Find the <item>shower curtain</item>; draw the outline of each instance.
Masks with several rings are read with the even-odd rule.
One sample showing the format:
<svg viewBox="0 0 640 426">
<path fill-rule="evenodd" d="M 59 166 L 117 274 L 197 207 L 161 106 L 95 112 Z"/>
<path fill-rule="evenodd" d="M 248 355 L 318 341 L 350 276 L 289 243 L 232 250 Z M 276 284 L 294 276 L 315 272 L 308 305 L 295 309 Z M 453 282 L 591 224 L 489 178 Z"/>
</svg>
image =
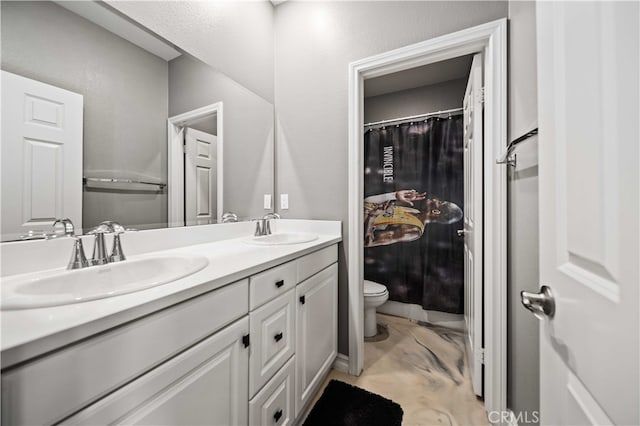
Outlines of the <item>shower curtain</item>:
<svg viewBox="0 0 640 426">
<path fill-rule="evenodd" d="M 430 118 L 424 121 L 412 122 L 365 130 L 364 145 L 365 236 L 364 271 L 365 279 L 381 283 L 387 286 L 390 300 L 421 305 L 423 309 L 462 314 L 464 308 L 463 239 L 455 233 L 463 227 L 462 215 L 463 197 L 463 155 L 462 114 L 445 118 Z"/>
</svg>

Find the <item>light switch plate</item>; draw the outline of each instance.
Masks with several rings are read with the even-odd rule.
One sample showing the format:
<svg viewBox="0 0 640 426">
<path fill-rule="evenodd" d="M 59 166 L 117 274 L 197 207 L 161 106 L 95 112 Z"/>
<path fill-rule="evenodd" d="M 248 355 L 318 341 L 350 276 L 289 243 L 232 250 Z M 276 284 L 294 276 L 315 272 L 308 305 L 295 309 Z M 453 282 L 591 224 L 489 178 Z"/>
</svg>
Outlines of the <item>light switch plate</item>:
<svg viewBox="0 0 640 426">
<path fill-rule="evenodd" d="M 280 208 L 283 209 L 288 209 L 289 207 L 288 194 L 281 194 L 280 199 Z"/>
<path fill-rule="evenodd" d="M 271 194 L 264 194 L 264 200 L 263 205 L 264 203 L 264 209 L 270 209 L 272 208 L 271 203 L 272 205 L 272 198 Z"/>
</svg>

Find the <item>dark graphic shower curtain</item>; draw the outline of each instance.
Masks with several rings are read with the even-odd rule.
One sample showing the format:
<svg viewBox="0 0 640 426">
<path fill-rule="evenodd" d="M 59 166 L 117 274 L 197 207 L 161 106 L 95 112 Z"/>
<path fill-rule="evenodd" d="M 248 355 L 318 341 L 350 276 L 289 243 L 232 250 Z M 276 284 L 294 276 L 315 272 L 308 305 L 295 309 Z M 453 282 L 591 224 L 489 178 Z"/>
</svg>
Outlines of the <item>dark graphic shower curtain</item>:
<svg viewBox="0 0 640 426">
<path fill-rule="evenodd" d="M 462 115 L 445 118 L 431 118 L 425 121 L 395 125 L 365 131 L 364 143 L 365 237 L 365 279 L 385 284 L 389 291 L 390 300 L 421 305 L 424 309 L 463 314 L 464 305 L 463 260 L 463 239 L 457 236 L 456 230 L 463 228 L 462 214 L 463 198 L 463 158 Z"/>
</svg>

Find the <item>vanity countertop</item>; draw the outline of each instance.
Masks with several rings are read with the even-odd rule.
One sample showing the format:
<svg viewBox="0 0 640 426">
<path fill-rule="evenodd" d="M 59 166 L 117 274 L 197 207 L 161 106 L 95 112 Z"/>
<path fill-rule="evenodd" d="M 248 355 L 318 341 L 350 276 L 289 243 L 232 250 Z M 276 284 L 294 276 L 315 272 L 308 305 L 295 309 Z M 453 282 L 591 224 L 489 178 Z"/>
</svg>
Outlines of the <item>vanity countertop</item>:
<svg viewBox="0 0 640 426">
<path fill-rule="evenodd" d="M 340 232 L 326 234 L 318 233 L 318 239 L 306 243 L 275 246 L 259 246 L 246 244 L 247 236 L 129 256 L 129 259 L 151 256 L 177 254 L 197 254 L 208 258 L 210 264 L 200 271 L 181 279 L 149 289 L 114 297 L 61 306 L 31 309 L 2 311 L 0 315 L 2 368 L 10 366 L 159 310 L 193 297 L 218 288 L 341 241 Z"/>
</svg>

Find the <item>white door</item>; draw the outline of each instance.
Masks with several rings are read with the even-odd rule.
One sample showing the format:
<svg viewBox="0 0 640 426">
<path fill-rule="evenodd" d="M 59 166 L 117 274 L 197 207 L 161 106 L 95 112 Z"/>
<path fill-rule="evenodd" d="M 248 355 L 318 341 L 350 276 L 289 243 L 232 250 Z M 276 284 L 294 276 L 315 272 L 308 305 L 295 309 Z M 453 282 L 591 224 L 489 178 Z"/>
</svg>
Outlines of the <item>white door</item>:
<svg viewBox="0 0 640 426">
<path fill-rule="evenodd" d="M 82 226 L 83 104 L 82 95 L 10 73 L 2 70 L 1 90 L 2 120 L 1 143 L 2 209 L 1 232 L 2 241 L 14 240 L 30 231 L 49 231 L 56 218 L 70 218 L 79 234 Z"/>
<path fill-rule="evenodd" d="M 185 215 L 186 225 L 197 225 L 215 223 L 217 215 L 217 136 L 190 128 L 186 128 L 185 135 Z"/>
<path fill-rule="evenodd" d="M 541 425 L 640 424 L 639 321 L 640 237 L 639 124 L 639 52 L 640 4 L 635 2 L 537 2 L 540 225 L 540 283 L 550 287 L 555 301 L 555 315 L 544 319 L 540 335 L 540 405 Z"/>
<path fill-rule="evenodd" d="M 464 254 L 465 310 L 464 315 L 465 319 L 467 352 L 474 392 L 479 396 L 483 396 L 482 370 L 483 366 L 482 342 L 483 318 L 482 303 L 483 281 L 482 272 L 483 260 L 482 256 L 483 232 L 482 222 L 483 202 L 482 172 L 483 150 L 483 124 L 482 101 L 483 72 L 482 67 L 482 54 L 476 54 L 473 59 L 468 82 L 465 92 L 463 103 L 464 119 L 463 127 L 464 155 L 463 159 L 464 169 L 464 227 L 463 231 L 464 239 Z"/>
<path fill-rule="evenodd" d="M 295 382 L 295 401 L 296 418 L 300 415 L 301 411 L 315 394 L 324 378 L 324 373 L 328 372 L 337 354 L 337 263 L 327 268 L 299 284 L 296 289 L 297 306 L 296 313 L 296 346 L 295 359 L 296 365 Z"/>
</svg>

